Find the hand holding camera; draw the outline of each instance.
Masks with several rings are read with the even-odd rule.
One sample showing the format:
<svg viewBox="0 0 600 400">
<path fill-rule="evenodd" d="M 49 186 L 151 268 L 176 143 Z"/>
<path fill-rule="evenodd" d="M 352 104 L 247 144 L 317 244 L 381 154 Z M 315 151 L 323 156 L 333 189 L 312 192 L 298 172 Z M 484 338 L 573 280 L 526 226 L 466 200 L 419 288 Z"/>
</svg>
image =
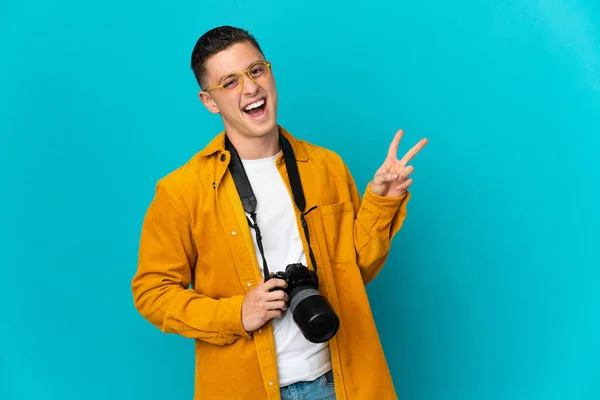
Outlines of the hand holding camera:
<svg viewBox="0 0 600 400">
<path fill-rule="evenodd" d="M 273 318 L 280 318 L 287 309 L 288 295 L 284 290 L 277 290 L 287 288 L 287 281 L 280 279 L 272 278 L 265 282 L 263 277 L 258 285 L 247 294 L 242 305 L 242 323 L 246 332 L 251 332 L 261 327 Z"/>
</svg>

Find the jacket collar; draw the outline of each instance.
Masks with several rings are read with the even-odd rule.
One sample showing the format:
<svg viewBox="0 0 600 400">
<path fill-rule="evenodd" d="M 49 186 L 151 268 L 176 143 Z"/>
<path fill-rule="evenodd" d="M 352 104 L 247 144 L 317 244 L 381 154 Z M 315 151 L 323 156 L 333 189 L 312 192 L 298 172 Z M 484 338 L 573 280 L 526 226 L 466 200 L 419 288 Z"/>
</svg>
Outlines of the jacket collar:
<svg viewBox="0 0 600 400">
<path fill-rule="evenodd" d="M 216 153 L 223 153 L 227 152 L 225 145 L 225 136 L 226 132 L 222 131 L 203 149 L 197 154 L 202 157 L 208 157 Z M 308 161 L 308 158 L 302 142 L 294 137 L 286 130 L 282 127 L 278 125 L 279 131 L 290 143 L 297 161 L 302 162 Z"/>
</svg>

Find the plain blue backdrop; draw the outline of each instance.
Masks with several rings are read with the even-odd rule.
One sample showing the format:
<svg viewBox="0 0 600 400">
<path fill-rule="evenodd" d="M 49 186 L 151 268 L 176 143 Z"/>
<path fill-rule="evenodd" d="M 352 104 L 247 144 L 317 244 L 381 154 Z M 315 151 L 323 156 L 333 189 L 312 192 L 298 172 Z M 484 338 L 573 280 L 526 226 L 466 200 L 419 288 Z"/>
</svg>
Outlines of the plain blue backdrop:
<svg viewBox="0 0 600 400">
<path fill-rule="evenodd" d="M 9 400 L 191 399 L 193 391 L 193 341 L 160 332 L 140 317 L 133 307 L 130 282 L 136 268 L 140 227 L 157 180 L 185 162 L 223 128 L 219 119 L 206 111 L 197 98 L 197 86 L 189 67 L 189 56 L 198 36 L 221 23 L 242 26 L 254 33 L 273 64 L 280 95 L 280 123 L 296 135 L 339 152 L 346 161 L 362 190 L 380 165 L 397 128 L 405 129 L 402 153 L 424 136 L 431 142 L 417 158 L 408 219 L 393 243 L 391 257 L 379 277 L 367 288 L 399 397 L 414 400 L 590 400 L 600 398 L 600 259 L 599 254 L 600 4 L 596 0 L 389 1 L 240 1 L 212 2 L 32 1 L 3 1 L 0 5 L 0 310 L 0 399 Z"/>
</svg>

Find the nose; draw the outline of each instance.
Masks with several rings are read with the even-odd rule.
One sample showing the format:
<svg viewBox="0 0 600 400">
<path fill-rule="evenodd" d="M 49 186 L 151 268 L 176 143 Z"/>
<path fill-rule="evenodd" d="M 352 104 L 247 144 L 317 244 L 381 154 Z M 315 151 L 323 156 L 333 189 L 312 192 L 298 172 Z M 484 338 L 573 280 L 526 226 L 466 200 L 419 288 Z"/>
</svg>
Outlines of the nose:
<svg viewBox="0 0 600 400">
<path fill-rule="evenodd" d="M 246 74 L 243 78 L 243 83 L 242 94 L 249 96 L 251 96 L 255 95 L 259 88 L 259 86 Z"/>
</svg>

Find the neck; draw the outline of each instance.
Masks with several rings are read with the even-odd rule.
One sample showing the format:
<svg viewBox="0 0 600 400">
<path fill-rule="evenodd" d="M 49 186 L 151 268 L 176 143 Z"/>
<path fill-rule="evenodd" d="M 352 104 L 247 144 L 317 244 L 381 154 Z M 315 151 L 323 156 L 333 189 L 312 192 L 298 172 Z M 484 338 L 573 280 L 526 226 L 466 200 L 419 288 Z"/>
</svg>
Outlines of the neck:
<svg viewBox="0 0 600 400">
<path fill-rule="evenodd" d="M 253 160 L 270 157 L 276 155 L 282 150 L 279 141 L 279 131 L 277 129 L 264 136 L 258 137 L 249 137 L 245 136 L 228 134 L 229 138 L 239 155 L 240 159 L 245 160 Z"/>
</svg>

